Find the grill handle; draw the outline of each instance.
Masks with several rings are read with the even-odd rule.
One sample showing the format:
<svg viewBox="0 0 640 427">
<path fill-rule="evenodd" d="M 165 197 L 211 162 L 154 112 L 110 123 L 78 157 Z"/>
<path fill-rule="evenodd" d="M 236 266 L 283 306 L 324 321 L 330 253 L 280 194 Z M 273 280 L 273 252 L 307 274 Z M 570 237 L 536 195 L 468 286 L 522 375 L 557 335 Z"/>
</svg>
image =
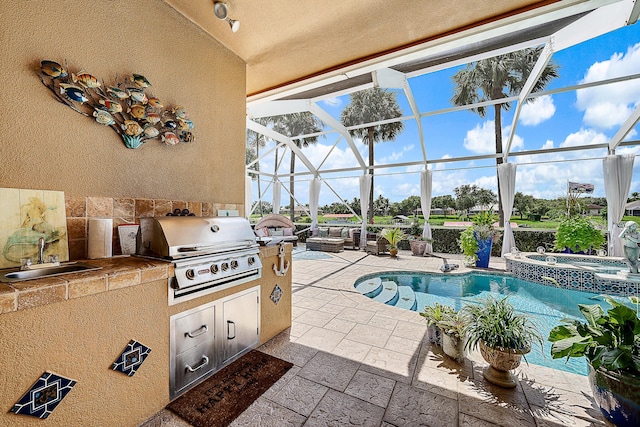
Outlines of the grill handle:
<svg viewBox="0 0 640 427">
<path fill-rule="evenodd" d="M 255 243 L 248 240 L 239 241 L 225 244 L 223 243 L 208 245 L 184 246 L 177 249 L 178 252 L 203 252 L 201 251 L 219 252 L 224 250 L 242 248 L 250 247 Z"/>
</svg>

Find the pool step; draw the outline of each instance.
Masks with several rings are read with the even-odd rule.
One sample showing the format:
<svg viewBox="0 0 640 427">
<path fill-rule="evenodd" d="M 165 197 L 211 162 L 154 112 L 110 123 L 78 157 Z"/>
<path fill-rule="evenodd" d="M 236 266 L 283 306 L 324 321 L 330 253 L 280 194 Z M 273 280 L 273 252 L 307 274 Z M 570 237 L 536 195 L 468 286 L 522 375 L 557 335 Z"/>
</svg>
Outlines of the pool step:
<svg viewBox="0 0 640 427">
<path fill-rule="evenodd" d="M 398 286 L 398 294 L 399 298 L 395 305 L 397 307 L 405 309 L 410 310 L 416 311 L 417 306 L 416 295 L 413 289 L 409 286 Z"/>
<path fill-rule="evenodd" d="M 399 297 L 398 292 L 398 287 L 396 283 L 392 281 L 382 281 L 382 291 L 378 295 L 373 298 L 373 300 L 387 304 L 391 305 L 395 305 Z"/>
<path fill-rule="evenodd" d="M 376 296 L 382 292 L 383 288 L 382 284 L 382 280 L 378 277 L 369 279 L 360 283 L 356 286 L 356 290 L 357 290 L 362 294 L 367 297 L 372 298 Z"/>
</svg>

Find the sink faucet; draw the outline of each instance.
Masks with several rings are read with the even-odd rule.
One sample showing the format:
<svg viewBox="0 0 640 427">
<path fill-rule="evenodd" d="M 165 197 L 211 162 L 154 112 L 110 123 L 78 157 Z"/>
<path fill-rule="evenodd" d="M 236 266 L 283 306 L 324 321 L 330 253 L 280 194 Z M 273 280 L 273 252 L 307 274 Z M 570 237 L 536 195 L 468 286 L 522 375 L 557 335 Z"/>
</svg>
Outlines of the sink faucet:
<svg viewBox="0 0 640 427">
<path fill-rule="evenodd" d="M 45 261 L 44 260 L 44 248 L 45 244 L 44 239 L 43 237 L 40 237 L 38 241 L 38 259 L 37 263 L 42 265 Z"/>
</svg>

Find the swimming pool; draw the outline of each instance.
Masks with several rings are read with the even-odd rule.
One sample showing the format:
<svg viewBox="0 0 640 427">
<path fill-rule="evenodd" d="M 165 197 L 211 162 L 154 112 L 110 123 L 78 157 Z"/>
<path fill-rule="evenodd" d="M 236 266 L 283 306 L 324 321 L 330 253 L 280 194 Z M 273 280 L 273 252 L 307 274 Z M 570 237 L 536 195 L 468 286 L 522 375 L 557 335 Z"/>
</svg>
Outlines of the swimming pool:
<svg viewBox="0 0 640 427">
<path fill-rule="evenodd" d="M 526 357 L 528 363 L 584 375 L 588 374 L 587 362 L 582 358 L 572 358 L 567 362 L 563 359 L 552 359 L 550 355 L 551 343 L 546 341 L 551 329 L 560 323 L 562 318 L 574 318 L 583 320 L 578 308 L 578 304 L 589 304 L 602 303 L 604 309 L 608 307 L 597 294 L 542 285 L 505 275 L 480 272 L 473 272 L 461 274 L 438 274 L 415 272 L 386 272 L 364 276 L 358 279 L 354 285 L 360 292 L 382 303 L 398 306 L 420 312 L 427 306 L 437 302 L 451 306 L 459 310 L 465 305 L 475 303 L 491 295 L 497 298 L 509 295 L 509 301 L 517 311 L 528 316 L 540 331 L 544 341 L 543 352 L 537 345 Z M 379 279 L 383 286 L 383 291 L 374 295 L 370 290 Z M 397 289 L 394 296 L 394 282 Z M 415 301 L 411 294 L 411 290 L 415 296 Z"/>
</svg>

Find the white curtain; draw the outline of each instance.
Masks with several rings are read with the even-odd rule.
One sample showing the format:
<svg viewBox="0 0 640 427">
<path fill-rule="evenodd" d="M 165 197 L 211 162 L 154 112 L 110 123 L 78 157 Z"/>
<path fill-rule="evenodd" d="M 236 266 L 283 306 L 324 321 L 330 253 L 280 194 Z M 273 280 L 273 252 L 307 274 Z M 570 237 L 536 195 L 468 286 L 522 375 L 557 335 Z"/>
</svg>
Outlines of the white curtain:
<svg viewBox="0 0 640 427">
<path fill-rule="evenodd" d="M 603 169 L 605 192 L 607 201 L 608 223 L 608 228 L 610 235 L 608 245 L 608 256 L 623 256 L 623 251 L 619 236 L 621 231 L 618 225 L 624 215 L 626 202 L 630 187 L 632 176 L 635 155 L 631 154 L 623 155 L 609 155 L 603 159 Z"/>
<path fill-rule="evenodd" d="M 273 183 L 273 196 L 272 200 L 273 210 L 273 214 L 279 214 L 280 212 L 281 196 L 281 185 L 280 181 L 276 180 Z"/>
<path fill-rule="evenodd" d="M 425 238 L 432 239 L 432 233 L 431 228 L 428 222 L 430 215 L 431 198 L 432 188 L 432 171 L 428 170 L 423 170 L 420 177 L 421 191 L 421 207 L 425 221 L 424 227 L 422 235 Z M 424 254 L 431 253 L 434 251 L 431 243 L 427 243 Z"/>
<path fill-rule="evenodd" d="M 248 219 L 251 213 L 252 199 L 252 180 L 250 176 L 246 176 L 245 179 L 245 215 L 247 219 Z"/>
<path fill-rule="evenodd" d="M 318 209 L 319 197 L 321 186 L 321 180 L 316 177 L 310 181 L 309 186 L 309 203 L 311 219 L 311 227 L 312 235 L 315 235 L 318 227 Z"/>
<path fill-rule="evenodd" d="M 372 182 L 371 175 L 366 174 L 359 177 L 361 211 L 362 221 L 360 237 L 360 248 L 366 248 L 366 238 L 367 232 L 366 228 L 367 224 L 367 218 L 368 200 Z"/>
<path fill-rule="evenodd" d="M 510 219 L 513 208 L 515 191 L 516 165 L 515 163 L 503 163 L 498 165 L 499 188 L 500 192 L 505 221 L 504 222 L 504 234 L 501 255 L 503 256 L 507 253 L 509 253 L 512 247 L 515 247 L 515 240 L 512 228 L 511 229 Z"/>
</svg>

